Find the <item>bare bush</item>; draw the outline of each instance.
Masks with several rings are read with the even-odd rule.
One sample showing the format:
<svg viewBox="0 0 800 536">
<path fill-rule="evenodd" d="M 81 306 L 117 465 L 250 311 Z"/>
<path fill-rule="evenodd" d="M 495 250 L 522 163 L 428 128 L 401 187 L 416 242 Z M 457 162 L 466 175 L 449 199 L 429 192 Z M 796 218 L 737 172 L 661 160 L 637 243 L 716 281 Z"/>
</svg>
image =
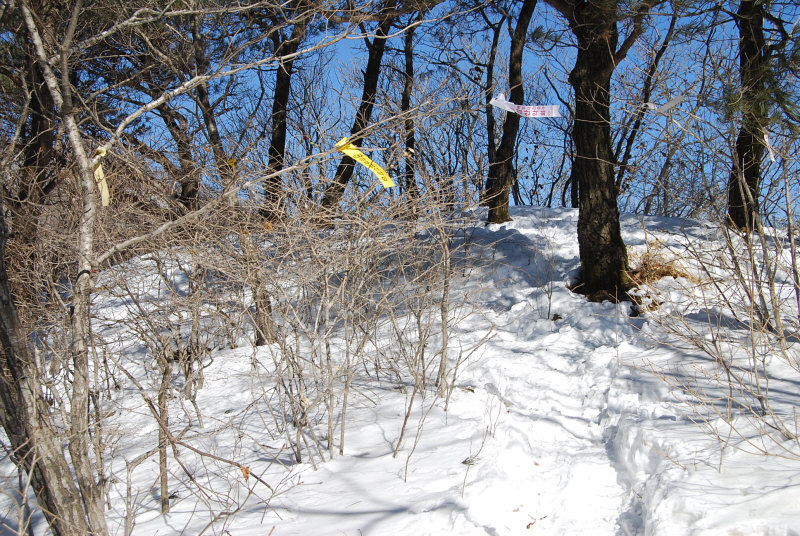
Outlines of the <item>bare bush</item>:
<svg viewBox="0 0 800 536">
<path fill-rule="evenodd" d="M 696 237 L 685 237 L 685 248 L 681 259 L 689 273 L 697 274 L 691 279 L 683 272 L 668 271 L 669 279 L 651 282 L 642 286 L 650 301 L 657 301 L 661 306 L 650 316 L 668 335 L 655 335 L 673 347 L 697 350 L 709 358 L 705 361 L 685 362 L 668 369 L 653 367 L 655 373 L 674 388 L 678 398 L 690 407 L 697 421 L 722 443 L 722 452 L 729 445 L 752 452 L 794 458 L 800 457 L 800 446 L 797 413 L 800 403 L 792 386 L 800 373 L 800 351 L 796 345 L 799 313 L 796 297 L 796 271 L 792 259 L 797 255 L 794 246 L 782 231 L 761 226 L 758 233 L 740 235 L 722 224 L 698 246 Z"/>
<path fill-rule="evenodd" d="M 348 408 L 354 403 L 372 400 L 360 387 L 366 377 L 392 388 L 396 386 L 412 391 L 410 406 L 416 396 L 447 395 L 451 386 L 448 380 L 458 365 L 447 340 L 454 321 L 474 311 L 470 296 L 452 296 L 450 282 L 457 275 L 453 263 L 471 262 L 464 254 L 466 243 L 454 244 L 453 233 L 466 222 L 436 205 L 425 206 L 416 219 L 406 219 L 407 209 L 403 201 L 382 200 L 376 195 L 343 211 L 332 229 L 319 230 L 311 217 L 303 215 L 264 234 L 262 250 L 266 285 L 274 299 L 272 309 L 278 334 L 277 342 L 258 355 L 256 363 L 264 388 L 276 402 L 276 427 L 283 431 L 297 461 L 307 458 L 312 464 L 345 450 Z"/>
</svg>

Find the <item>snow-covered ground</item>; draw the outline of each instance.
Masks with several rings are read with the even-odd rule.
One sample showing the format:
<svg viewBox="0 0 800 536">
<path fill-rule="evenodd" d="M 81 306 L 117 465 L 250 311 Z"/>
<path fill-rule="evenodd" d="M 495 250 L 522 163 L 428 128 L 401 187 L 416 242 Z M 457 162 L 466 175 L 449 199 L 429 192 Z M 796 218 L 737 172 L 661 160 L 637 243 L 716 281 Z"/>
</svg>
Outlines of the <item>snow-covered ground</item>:
<svg viewBox="0 0 800 536">
<path fill-rule="evenodd" d="M 520 534 L 575 535 L 800 535 L 800 464 L 790 453 L 800 453 L 797 441 L 784 440 L 784 456 L 766 456 L 734 448 L 744 444 L 707 408 L 683 404 L 669 384 L 696 382 L 712 396 L 718 385 L 703 385 L 708 356 L 683 344 L 668 344 L 654 313 L 630 317 L 631 304 L 592 303 L 566 289 L 579 267 L 576 233 L 577 212 L 570 209 L 513 209 L 514 221 L 499 227 L 476 224 L 473 240 L 495 245 L 492 277 L 481 296 L 481 310 L 455 326 L 450 344 L 468 347 L 490 333 L 492 337 L 462 365 L 448 407 L 431 392 L 415 405 L 401 449 L 393 457 L 411 392 L 363 383 L 347 414 L 348 435 L 343 455 L 313 467 L 309 460 L 297 465 L 288 451 L 268 455 L 258 445 L 280 452 L 283 437 L 270 435 L 258 408 L 263 391 L 252 371 L 263 350 L 246 347 L 216 351 L 196 400 L 206 417 L 183 436 L 186 442 L 241 466 L 196 461 L 184 448 L 185 464 L 203 463 L 205 481 L 185 485 L 187 473 L 171 462 L 175 490 L 170 513 L 162 516 L 158 509 L 157 455 L 131 468 L 132 508 L 137 514 L 133 534 L 326 535 Z M 117 403 L 129 409 L 115 430 L 119 456 L 112 469 L 120 478 L 110 493 L 112 533 L 124 534 L 126 463 L 154 446 L 156 426 L 137 392 L 120 393 Z M 624 216 L 623 234 L 634 262 L 654 241 L 680 259 L 688 247 L 705 248 L 719 238 L 719 229 L 694 222 Z M 774 364 L 785 375 L 771 384 L 777 410 L 790 417 L 798 403 L 800 375 L 793 368 Z M 671 296 L 703 281 L 664 281 Z M 7 507 L 6 521 L 13 526 L 13 508 Z M 212 520 L 208 510 L 227 513 Z M 692 269 L 688 256 L 683 268 Z"/>
</svg>

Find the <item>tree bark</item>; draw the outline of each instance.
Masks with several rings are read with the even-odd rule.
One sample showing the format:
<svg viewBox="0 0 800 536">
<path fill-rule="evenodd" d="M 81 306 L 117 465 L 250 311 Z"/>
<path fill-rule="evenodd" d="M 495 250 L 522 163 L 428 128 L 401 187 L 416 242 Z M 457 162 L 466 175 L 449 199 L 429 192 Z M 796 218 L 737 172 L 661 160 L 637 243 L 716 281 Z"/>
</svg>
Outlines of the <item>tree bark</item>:
<svg viewBox="0 0 800 536">
<path fill-rule="evenodd" d="M 168 463 L 167 448 L 169 441 L 168 433 L 169 425 L 168 398 L 171 386 L 171 379 L 173 368 L 173 364 L 175 356 L 170 345 L 170 341 L 166 339 L 163 350 L 164 354 L 158 357 L 162 376 L 157 398 L 159 424 L 158 439 L 159 467 L 159 489 L 161 510 L 162 514 L 169 513 L 170 507 L 169 501 L 170 497 L 168 479 Z"/>
<path fill-rule="evenodd" d="M 498 23 L 491 23 L 487 15 L 482 11 L 483 18 L 490 27 L 492 31 L 492 39 L 490 47 L 486 69 L 486 81 L 484 89 L 485 109 L 487 137 L 487 154 L 489 165 L 497 161 L 496 123 L 494 117 L 493 106 L 489 103 L 493 97 L 494 85 L 494 70 L 500 36 L 505 19 L 504 16 Z M 486 184 L 480 193 L 480 201 L 482 206 L 488 206 L 487 197 L 487 193 L 494 189 L 494 179 L 492 175 L 488 174 Z"/>
<path fill-rule="evenodd" d="M 61 74 L 60 80 L 48 63 L 44 44 L 27 2 L 22 2 L 20 7 L 28 31 L 37 51 L 37 59 L 49 91 L 64 125 L 64 129 L 78 164 L 80 190 L 83 207 L 77 230 L 77 257 L 78 276 L 73 288 L 71 324 L 71 356 L 73 363 L 73 375 L 70 414 L 70 434 L 68 448 L 82 503 L 84 524 L 88 524 L 91 533 L 100 536 L 107 534 L 102 497 L 102 489 L 95 480 L 95 472 L 89 458 L 91 424 L 89 420 L 89 396 L 88 349 L 90 296 L 92 288 L 92 271 L 94 267 L 94 237 L 97 208 L 96 184 L 94 179 L 92 162 L 86 153 L 73 106 L 68 53 L 76 27 L 82 4 L 79 0 L 75 5 L 60 48 L 59 67 Z M 66 482 L 62 482 L 56 493 L 68 493 Z M 77 511 L 70 516 L 79 517 Z"/>
<path fill-rule="evenodd" d="M 25 81 L 24 91 L 28 93 L 29 104 L 25 123 L 22 127 L 22 178 L 14 192 L 10 183 L 5 185 L 9 221 L 14 231 L 6 267 L 13 275 L 34 273 L 36 260 L 35 250 L 39 235 L 40 218 L 47 197 L 60 181 L 56 172 L 59 156 L 56 139 L 58 125 L 55 105 L 50 94 L 32 44 L 20 48 L 24 51 Z M 12 284 L 12 291 L 23 308 L 17 311 L 25 320 L 28 315 L 25 304 L 34 303 L 47 291 L 37 284 L 18 284 L 16 277 Z M 48 7 L 39 5 L 42 11 L 48 12 Z"/>
<path fill-rule="evenodd" d="M 769 57 L 765 50 L 764 23 L 764 3 L 757 0 L 742 0 L 736 18 L 739 29 L 739 42 L 741 89 L 741 97 L 744 107 L 741 127 L 736 140 L 734 159 L 729 181 L 728 194 L 728 221 L 733 227 L 748 231 L 754 228 L 754 220 L 759 217 L 759 193 L 761 181 L 761 164 L 765 149 L 764 133 L 768 123 L 766 97 L 766 75 L 769 68 Z"/>
<path fill-rule="evenodd" d="M 360 105 L 355 117 L 350 133 L 350 142 L 357 147 L 361 147 L 363 143 L 363 132 L 369 124 L 375 101 L 381 68 L 381 64 L 386 44 L 387 36 L 394 20 L 394 16 L 386 16 L 379 24 L 371 43 L 365 36 L 368 52 L 368 60 L 364 75 L 364 85 Z M 332 209 L 339 202 L 354 171 L 355 160 L 345 155 L 338 166 L 332 183 L 326 188 L 321 204 L 323 209 Z"/>
<path fill-rule="evenodd" d="M 47 193 L 55 186 L 56 178 L 52 171 L 51 166 L 55 159 L 55 129 L 54 104 L 43 79 L 41 71 L 34 58 L 35 54 L 31 51 L 28 55 L 28 67 L 27 72 L 30 89 L 30 122 L 27 128 L 27 142 L 24 147 L 24 165 L 27 176 L 27 182 L 21 186 L 21 190 L 18 196 L 20 201 L 30 201 L 35 205 L 39 204 Z"/>
<path fill-rule="evenodd" d="M 275 32 L 275 55 L 280 58 L 276 76 L 272 110 L 271 137 L 268 158 L 268 176 L 264 184 L 264 206 L 262 210 L 262 216 L 268 221 L 278 220 L 283 209 L 282 197 L 283 195 L 281 171 L 284 165 L 287 130 L 287 111 L 291 88 L 291 79 L 294 60 L 294 55 L 298 50 L 304 36 L 307 22 L 305 18 L 294 24 L 290 38 L 281 41 L 281 32 Z"/>
<path fill-rule="evenodd" d="M 414 83 L 414 63 L 413 42 L 416 26 L 411 24 L 406 30 L 404 42 L 404 83 L 401 98 L 401 112 L 404 116 L 405 144 L 405 152 L 404 187 L 408 196 L 408 204 L 412 217 L 416 218 L 418 214 L 418 206 L 419 192 L 415 178 L 415 164 L 416 160 L 415 147 L 415 126 L 413 117 L 411 113 L 411 99 Z M 421 20 L 425 13 L 420 11 L 416 20 Z"/>
<path fill-rule="evenodd" d="M 178 198 L 179 203 L 188 211 L 193 211 L 199 208 L 200 173 L 196 165 L 192 152 L 188 121 L 185 117 L 165 102 L 157 110 L 176 144 L 178 160 L 180 166 L 175 169 L 178 182 L 181 188 Z"/>
<path fill-rule="evenodd" d="M 630 288 L 627 251 L 621 235 L 614 168 L 615 162 L 612 150 L 610 111 L 611 78 L 616 65 L 615 51 L 618 39 L 616 3 L 582 4 L 574 8 L 570 26 L 578 41 L 576 63 L 568 79 L 575 92 L 576 100 L 575 117 L 572 134 L 576 155 L 570 178 L 579 184 L 579 205 L 578 236 L 582 273 L 582 292 L 589 294 L 599 291 L 607 291 L 615 295 Z"/>
<path fill-rule="evenodd" d="M 595 2 L 585 2 L 581 0 L 545 0 L 564 16 L 577 40 L 577 55 L 575 65 L 569 76 L 569 82 L 575 92 L 576 104 L 572 136 L 575 154 L 570 180 L 573 187 L 577 185 L 579 205 L 578 238 L 582 271 L 582 282 L 578 290 L 591 295 L 597 293 L 617 297 L 632 286 L 628 271 L 627 251 L 621 235 L 614 168 L 616 164 L 611 143 L 610 100 L 611 78 L 616 67 L 625 57 L 643 30 L 643 22 L 652 10 L 661 0 L 645 0 L 635 5 L 632 13 L 620 14 L 624 4 L 618 0 L 603 0 Z M 625 39 L 618 47 L 619 35 L 617 25 L 624 16 L 629 28 Z"/>
<path fill-rule="evenodd" d="M 264 283 L 268 279 L 264 274 L 263 265 L 260 258 L 258 246 L 252 234 L 240 233 L 240 242 L 247 266 L 247 281 L 252 291 L 255 310 L 253 320 L 255 332 L 254 346 L 263 346 L 277 341 L 277 327 L 274 320 L 270 294 Z"/>
<path fill-rule="evenodd" d="M 487 201 L 489 209 L 487 223 L 503 223 L 511 220 L 509 213 L 509 193 L 514 180 L 515 172 L 513 162 L 513 155 L 519 128 L 520 116 L 515 113 L 507 112 L 500 143 L 497 150 L 496 161 L 490 162 L 487 185 Z M 517 104 L 524 104 L 524 90 L 522 76 L 522 58 L 529 25 L 537 3 L 537 0 L 525 0 L 521 8 L 512 38 L 509 59 L 509 65 L 510 101 Z"/>
<path fill-rule="evenodd" d="M 0 203 L 0 421 L 11 445 L 14 461 L 21 469 L 29 474 L 35 494 L 51 530 L 55 536 L 70 536 L 76 534 L 90 534 L 79 491 L 75 485 L 67 460 L 63 454 L 61 440 L 48 421 L 48 408 L 39 395 L 37 368 L 26 339 L 20 328 L 6 270 L 6 256 L 5 247 L 8 237 L 3 208 Z"/>
<path fill-rule="evenodd" d="M 210 99 L 208 83 L 204 82 L 197 85 L 194 97 L 201 110 L 208 140 L 210 144 L 223 192 L 227 192 L 236 187 L 236 165 L 226 152 L 216 119 L 216 113 Z M 192 42 L 197 74 L 208 74 L 210 64 L 206 48 L 206 41 L 202 31 L 202 22 L 200 15 L 195 15 L 192 32 L 193 42 Z M 231 206 L 237 205 L 238 198 L 234 195 L 227 198 Z"/>
</svg>

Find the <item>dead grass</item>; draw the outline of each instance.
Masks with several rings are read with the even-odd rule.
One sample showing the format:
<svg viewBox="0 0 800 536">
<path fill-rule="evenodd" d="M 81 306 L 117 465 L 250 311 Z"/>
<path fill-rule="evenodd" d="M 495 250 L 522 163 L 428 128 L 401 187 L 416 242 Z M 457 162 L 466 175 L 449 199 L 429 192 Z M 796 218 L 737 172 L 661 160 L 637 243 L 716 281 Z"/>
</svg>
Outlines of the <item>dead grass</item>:
<svg viewBox="0 0 800 536">
<path fill-rule="evenodd" d="M 583 285 L 580 281 L 567 287 L 573 292 L 585 295 L 589 301 L 596 302 L 608 301 L 614 303 L 622 301 L 631 301 L 634 306 L 632 314 L 636 315 L 647 310 L 654 310 L 661 304 L 654 297 L 648 296 L 650 300 L 643 300 L 641 293 L 631 291 L 653 283 L 666 277 L 685 278 L 693 281 L 696 280 L 681 268 L 679 259 L 658 240 L 651 240 L 646 244 L 646 249 L 642 254 L 630 254 L 632 268 L 627 274 L 630 279 L 631 287 L 621 293 L 615 293 L 605 290 L 587 293 L 582 290 Z M 648 306 L 644 306 L 642 301 L 648 301 Z"/>
<path fill-rule="evenodd" d="M 631 265 L 635 266 L 628 274 L 636 288 L 641 288 L 646 285 L 650 285 L 666 277 L 679 278 L 685 278 L 693 281 L 696 280 L 680 266 L 680 262 L 658 239 L 647 242 L 646 249 L 642 254 L 633 256 Z M 647 311 L 657 310 L 662 303 L 653 295 L 637 293 L 629 293 L 629 297 L 634 305 L 631 315 L 636 316 Z"/>
<path fill-rule="evenodd" d="M 637 257 L 639 258 L 634 257 L 632 264 L 635 267 L 628 273 L 636 286 L 651 284 L 666 277 L 671 277 L 676 278 L 680 277 L 691 279 L 691 277 L 680 267 L 679 260 L 670 252 L 657 240 L 648 241 L 646 251 Z"/>
</svg>

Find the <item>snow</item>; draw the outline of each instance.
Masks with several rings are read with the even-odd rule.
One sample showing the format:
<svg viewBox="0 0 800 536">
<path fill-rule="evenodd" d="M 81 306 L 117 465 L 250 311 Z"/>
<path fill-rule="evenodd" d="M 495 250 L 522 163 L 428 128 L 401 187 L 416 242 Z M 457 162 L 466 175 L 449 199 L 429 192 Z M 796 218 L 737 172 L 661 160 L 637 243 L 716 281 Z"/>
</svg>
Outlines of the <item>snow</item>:
<svg viewBox="0 0 800 536">
<path fill-rule="evenodd" d="M 630 303 L 591 303 L 567 289 L 579 266 L 576 232 L 577 211 L 566 209 L 515 208 L 512 223 L 485 227 L 476 222 L 472 239 L 492 246 L 492 268 L 479 283 L 472 279 L 454 281 L 453 293 L 467 293 L 482 285 L 481 312 L 459 321 L 451 335 L 451 345 L 468 347 L 491 335 L 461 367 L 448 405 L 431 390 L 415 400 L 403 442 L 394 457 L 411 392 L 361 380 L 347 413 L 345 454 L 296 462 L 282 434 L 273 433 L 263 413 L 266 377 L 256 371 L 259 361 L 270 362 L 269 350 L 246 347 L 215 350 L 197 398 L 204 423 L 193 422 L 182 439 L 196 447 L 241 466 L 199 458 L 180 446 L 183 461 L 197 479 L 196 484 L 171 460 L 171 487 L 175 492 L 170 514 L 159 514 L 157 455 L 148 457 L 130 471 L 136 515 L 132 534 L 331 535 L 431 534 L 550 535 L 800 535 L 800 445 L 783 437 L 761 438 L 757 420 L 744 412 L 735 434 L 709 405 L 684 403 L 691 398 L 675 387 L 691 384 L 713 395 L 709 357 L 688 345 L 672 344 L 657 317 L 678 309 L 690 314 L 710 310 L 697 304 L 696 282 L 668 277 L 654 287 L 666 302 L 661 310 L 632 317 Z M 115 398 L 113 473 L 119 477 L 110 492 L 109 524 L 113 534 L 124 534 L 126 464 L 156 446 L 157 426 L 135 389 L 125 388 Z M 689 271 L 694 266 L 688 250 L 718 245 L 720 231 L 711 225 L 688 221 L 623 216 L 623 234 L 634 260 L 655 240 Z M 797 402 L 797 368 L 778 362 L 770 365 L 783 376 L 774 378 L 771 388 L 779 414 L 791 419 Z M 173 402 L 171 421 L 176 435 L 194 412 Z M 118 319 L 123 312 L 120 299 L 107 298 L 105 317 Z M 242 466 L 271 485 L 272 491 L 253 477 L 243 479 Z M 10 526 L 15 514 L 9 497 L 4 504 Z M 780 455 L 763 455 L 759 448 L 780 446 Z M 6 461 L 3 474 L 14 474 Z"/>
</svg>

